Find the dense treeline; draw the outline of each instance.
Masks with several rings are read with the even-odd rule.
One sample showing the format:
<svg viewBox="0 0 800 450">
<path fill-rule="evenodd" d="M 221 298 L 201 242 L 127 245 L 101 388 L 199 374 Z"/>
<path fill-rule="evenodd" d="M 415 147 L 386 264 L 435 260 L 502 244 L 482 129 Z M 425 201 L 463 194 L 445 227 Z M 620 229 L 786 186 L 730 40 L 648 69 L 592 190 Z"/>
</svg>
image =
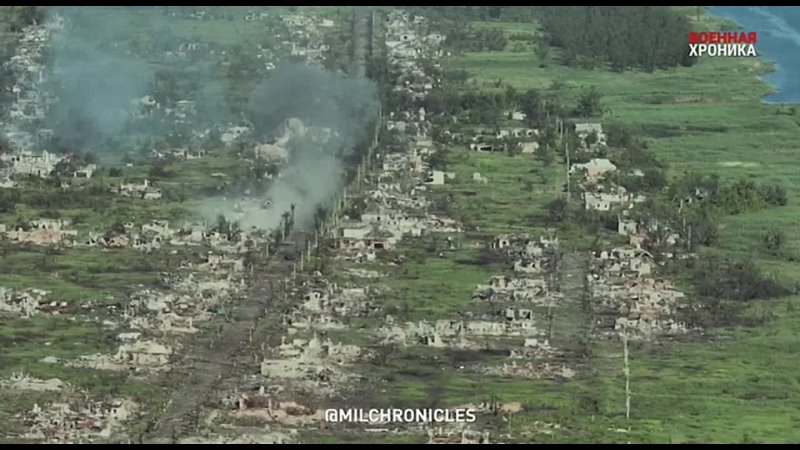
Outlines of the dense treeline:
<svg viewBox="0 0 800 450">
<path fill-rule="evenodd" d="M 695 59 L 688 55 L 687 39 L 691 26 L 688 18 L 664 6 L 441 6 L 431 7 L 411 7 L 409 12 L 422 14 L 430 18 L 453 36 L 451 42 L 456 43 L 456 37 L 463 37 L 468 52 L 477 44 L 484 48 L 498 47 L 500 40 L 464 31 L 469 21 L 494 21 L 539 22 L 549 39 L 549 44 L 561 48 L 563 61 L 566 65 L 579 65 L 591 67 L 608 63 L 614 71 L 635 68 L 649 71 L 681 65 L 692 65 Z"/>
<path fill-rule="evenodd" d="M 696 202 L 725 214 L 738 214 L 743 212 L 761 209 L 768 207 L 783 206 L 788 203 L 786 189 L 779 185 L 769 184 L 758 184 L 750 180 L 740 180 L 727 184 L 721 182 L 718 176 L 702 176 L 694 174 L 689 174 L 671 184 L 666 195 L 676 203 Z"/>
<path fill-rule="evenodd" d="M 634 67 L 650 71 L 661 68 L 693 64 L 694 60 L 689 57 L 687 47 L 690 24 L 687 18 L 664 7 L 650 6 L 601 7 L 595 6 L 540 7 L 539 19 L 550 39 L 550 44 L 563 49 L 563 62 L 569 65 L 580 64 L 592 66 L 608 62 L 615 71 Z"/>
<path fill-rule="evenodd" d="M 525 114 L 524 122 L 528 126 L 537 128 L 546 126 L 553 118 L 569 116 L 578 117 L 596 117 L 602 115 L 601 95 L 594 86 L 586 86 L 579 92 L 577 103 L 573 108 L 569 108 L 559 102 L 556 93 L 550 90 L 544 91 L 532 89 L 520 91 L 511 86 L 507 85 L 504 90 L 486 91 L 447 88 L 434 90 L 428 93 L 417 106 L 423 106 L 428 113 L 435 115 L 442 114 L 450 116 L 458 116 L 466 122 L 484 126 L 496 126 L 503 120 L 508 118 L 505 114 L 509 111 L 518 111 Z"/>
</svg>

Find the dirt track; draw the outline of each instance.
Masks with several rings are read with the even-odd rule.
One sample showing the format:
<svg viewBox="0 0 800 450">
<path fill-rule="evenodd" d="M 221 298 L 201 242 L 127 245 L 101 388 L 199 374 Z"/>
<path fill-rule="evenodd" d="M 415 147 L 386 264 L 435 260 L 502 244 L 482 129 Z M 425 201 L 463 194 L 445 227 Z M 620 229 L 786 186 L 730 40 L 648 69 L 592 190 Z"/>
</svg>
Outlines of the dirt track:
<svg viewBox="0 0 800 450">
<path fill-rule="evenodd" d="M 272 256 L 268 264 L 254 280 L 251 290 L 241 302 L 232 308 L 229 321 L 194 338 L 174 370 L 169 374 L 170 384 L 177 387 L 164 411 L 159 414 L 159 418 L 139 441 L 149 443 L 172 443 L 196 431 L 198 417 L 203 405 L 218 391 L 239 381 L 244 373 L 258 373 L 257 364 L 253 357 L 258 346 L 250 343 L 251 331 L 258 337 L 254 342 L 262 341 L 266 326 L 279 323 L 281 314 L 289 308 L 288 302 L 280 293 L 279 289 L 270 290 L 271 286 L 280 287 L 284 280 L 292 276 L 294 261 L 284 258 L 288 253 L 292 254 L 306 246 L 306 235 L 300 231 L 294 231 L 288 240 L 294 244 L 286 245 Z M 365 76 L 369 19 L 371 13 L 368 8 L 358 7 L 354 9 L 352 76 Z"/>
<path fill-rule="evenodd" d="M 175 443 L 178 439 L 194 432 L 198 424 L 198 416 L 203 406 L 218 390 L 239 380 L 242 374 L 257 372 L 257 363 L 252 356 L 258 346 L 250 343 L 250 333 L 268 313 L 279 317 L 288 305 L 282 304 L 283 296 L 271 296 L 269 286 L 277 286 L 292 273 L 293 262 L 284 258 L 287 253 L 294 253 L 295 244 L 283 246 L 270 260 L 267 266 L 261 270 L 262 276 L 257 276 L 249 293 L 240 303 L 232 308 L 229 320 L 194 337 L 191 343 L 183 353 L 182 359 L 168 375 L 172 385 L 177 386 L 164 410 L 158 414 L 158 420 L 139 440 L 144 443 Z M 294 233 L 292 237 L 301 249 L 305 242 L 301 233 Z"/>
</svg>

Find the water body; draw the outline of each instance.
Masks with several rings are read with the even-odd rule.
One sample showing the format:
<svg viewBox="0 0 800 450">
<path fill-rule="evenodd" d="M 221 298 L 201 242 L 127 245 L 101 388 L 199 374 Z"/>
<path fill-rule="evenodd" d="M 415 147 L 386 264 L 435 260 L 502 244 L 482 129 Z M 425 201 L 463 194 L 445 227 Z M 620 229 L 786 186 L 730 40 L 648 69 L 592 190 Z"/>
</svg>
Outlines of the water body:
<svg viewBox="0 0 800 450">
<path fill-rule="evenodd" d="M 776 88 L 777 92 L 766 96 L 763 100 L 769 103 L 800 103 L 800 6 L 723 6 L 709 8 L 710 14 L 725 17 L 738 23 L 744 31 L 754 31 L 758 33 L 758 39 L 756 49 L 760 57 L 775 64 L 775 71 L 763 76 L 764 81 Z"/>
</svg>

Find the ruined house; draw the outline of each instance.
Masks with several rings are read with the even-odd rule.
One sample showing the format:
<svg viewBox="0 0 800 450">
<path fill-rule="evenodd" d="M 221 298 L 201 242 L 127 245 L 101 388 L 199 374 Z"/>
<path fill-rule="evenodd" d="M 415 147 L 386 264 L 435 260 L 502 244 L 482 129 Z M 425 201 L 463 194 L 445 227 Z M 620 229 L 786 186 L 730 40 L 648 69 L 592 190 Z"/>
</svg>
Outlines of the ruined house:
<svg viewBox="0 0 800 450">
<path fill-rule="evenodd" d="M 475 150 L 481 152 L 492 152 L 496 151 L 494 145 L 486 143 L 473 143 L 469 145 L 469 146 L 471 150 Z"/>
<path fill-rule="evenodd" d="M 271 161 L 286 161 L 289 156 L 288 150 L 285 147 L 277 145 L 264 143 L 256 146 L 254 150 L 255 157 Z"/>
<path fill-rule="evenodd" d="M 602 124 L 598 123 L 575 123 L 575 131 L 579 138 L 585 140 L 590 134 L 594 133 L 597 137 L 597 144 L 604 144 L 606 141 L 606 137 L 603 131 Z"/>
<path fill-rule="evenodd" d="M 247 135 L 251 131 L 249 127 L 239 126 L 232 126 L 227 129 L 221 133 L 220 139 L 225 145 L 230 144 L 234 142 L 241 137 Z"/>
<path fill-rule="evenodd" d="M 424 181 L 426 184 L 435 185 L 443 185 L 445 182 L 445 173 L 437 170 L 432 170 L 426 177 Z"/>
<path fill-rule="evenodd" d="M 525 154 L 534 154 L 538 150 L 539 146 L 538 142 L 524 142 L 519 144 L 519 149 L 520 153 Z"/>
<path fill-rule="evenodd" d="M 607 193 L 583 192 L 585 210 L 609 211 L 613 208 L 625 205 L 629 200 L 629 196 L 623 192 Z"/>
<path fill-rule="evenodd" d="M 110 192 L 129 197 L 135 197 L 150 200 L 160 199 L 162 196 L 162 191 L 159 189 L 152 186 L 147 178 L 141 184 L 133 183 L 122 183 L 116 188 L 112 187 Z"/>
<path fill-rule="evenodd" d="M 30 228 L 26 230 L 22 228 L 16 228 L 15 230 L 6 232 L 6 237 L 10 240 L 20 242 L 25 242 L 40 245 L 54 245 L 64 243 L 71 244 L 73 238 L 77 235 L 77 231 L 63 229 L 65 222 L 59 219 L 38 219 L 30 222 Z"/>
<path fill-rule="evenodd" d="M 547 260 L 546 258 L 536 258 L 532 259 L 521 259 L 514 262 L 513 270 L 516 272 L 531 274 L 541 273 L 544 270 Z"/>
<path fill-rule="evenodd" d="M 42 177 L 48 177 L 58 163 L 64 158 L 61 156 L 44 151 L 40 154 L 35 154 L 28 151 L 8 154 L 0 154 L 0 160 L 6 164 L 11 174 L 27 174 Z"/>
<path fill-rule="evenodd" d="M 600 271 L 604 276 L 621 277 L 630 274 L 637 277 L 647 276 L 651 274 L 655 265 L 653 255 L 641 248 L 631 247 L 617 247 L 609 251 L 603 250 L 595 254 L 595 262 Z"/>
<path fill-rule="evenodd" d="M 618 216 L 618 234 L 625 236 L 635 234 L 638 232 L 638 222 L 634 220 L 630 219 L 624 219 Z"/>
<path fill-rule="evenodd" d="M 135 366 L 155 367 L 162 366 L 167 364 L 173 352 L 170 348 L 154 341 L 138 341 L 132 344 L 124 344 L 120 346 L 115 356 L 116 361 L 131 364 Z"/>
<path fill-rule="evenodd" d="M 570 174 L 583 171 L 585 175 L 585 179 L 589 182 L 596 182 L 602 179 L 605 174 L 613 172 L 617 170 L 617 167 L 610 160 L 603 158 L 595 158 L 586 163 L 578 164 L 573 164 L 570 168 Z"/>
<path fill-rule="evenodd" d="M 513 260 L 518 258 L 529 259 L 540 258 L 555 252 L 558 245 L 558 239 L 542 236 L 537 240 L 532 239 L 526 235 L 500 235 L 495 237 L 490 245 L 491 249 L 503 253 Z"/>
<path fill-rule="evenodd" d="M 38 289 L 18 290 L 8 289 L 4 287 L 0 287 L 0 313 L 4 312 L 9 313 L 20 314 L 24 317 L 31 317 L 37 313 L 46 295 L 50 292 Z"/>
</svg>

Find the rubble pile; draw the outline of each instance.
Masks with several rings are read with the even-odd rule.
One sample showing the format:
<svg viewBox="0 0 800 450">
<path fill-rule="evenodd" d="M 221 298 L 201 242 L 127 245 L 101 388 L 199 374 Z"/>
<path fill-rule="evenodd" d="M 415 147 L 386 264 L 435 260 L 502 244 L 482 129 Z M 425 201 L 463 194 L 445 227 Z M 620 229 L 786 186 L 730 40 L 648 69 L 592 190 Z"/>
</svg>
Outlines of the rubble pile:
<svg viewBox="0 0 800 450">
<path fill-rule="evenodd" d="M 44 246 L 52 246 L 61 245 L 67 247 L 71 247 L 78 233 L 77 231 L 64 228 L 69 225 L 68 221 L 61 219 L 50 219 L 40 218 L 29 222 L 26 226 L 17 226 L 12 230 L 8 230 L 0 234 L 0 238 L 4 238 L 16 243 L 29 243 Z"/>
<path fill-rule="evenodd" d="M 20 314 L 26 318 L 33 316 L 40 313 L 40 308 L 54 310 L 54 307 L 66 307 L 66 304 L 61 304 L 64 302 L 58 302 L 54 305 L 51 305 L 43 299 L 50 292 L 38 289 L 16 290 L 0 287 L 0 313 L 7 313 Z"/>
<path fill-rule="evenodd" d="M 235 419 L 248 418 L 254 418 L 265 424 L 276 424 L 293 427 L 304 427 L 317 425 L 324 421 L 324 410 L 302 405 L 292 401 L 281 401 L 261 392 L 257 394 L 249 394 L 245 393 L 239 394 L 234 408 L 229 412 L 229 416 Z"/>
<path fill-rule="evenodd" d="M 373 300 L 380 292 L 377 287 L 356 287 L 344 288 L 334 284 L 329 284 L 323 279 L 314 286 L 306 286 L 307 292 L 303 295 L 301 304 L 295 306 L 290 314 L 284 317 L 289 333 L 293 334 L 303 329 L 312 330 L 344 329 L 345 325 L 338 320 L 347 320 L 352 317 L 365 317 L 374 315 L 380 311 L 380 306 Z"/>
<path fill-rule="evenodd" d="M 491 434 L 487 431 L 476 431 L 469 426 L 464 424 L 457 424 L 438 425 L 427 429 L 428 439 L 428 444 L 489 444 Z"/>
<path fill-rule="evenodd" d="M 17 415 L 16 418 L 30 427 L 29 431 L 21 437 L 25 439 L 34 439 L 42 442 L 53 443 L 89 443 L 105 440 L 113 437 L 117 438 L 122 431 L 125 422 L 136 416 L 138 405 L 129 399 L 122 399 L 109 402 L 99 402 L 82 399 L 65 402 L 52 403 L 42 406 L 35 404 L 31 411 Z"/>
<path fill-rule="evenodd" d="M 0 379 L 0 389 L 4 389 L 26 391 L 49 391 L 58 392 L 68 387 L 64 382 L 57 378 L 53 378 L 45 380 L 36 378 L 21 372 L 19 372 L 6 379 Z"/>
<path fill-rule="evenodd" d="M 119 371 L 130 372 L 137 374 L 146 374 L 170 369 L 169 365 L 172 355 L 177 351 L 177 343 L 175 348 L 165 345 L 153 340 L 141 338 L 139 333 L 130 333 L 121 335 L 120 340 L 124 341 L 113 355 L 101 354 L 85 355 L 73 360 L 64 362 L 67 366 L 78 367 L 84 367 L 99 370 Z"/>
<path fill-rule="evenodd" d="M 282 21 L 289 30 L 288 39 L 281 43 L 291 49 L 289 54 L 293 57 L 302 57 L 308 63 L 322 66 L 325 57 L 325 53 L 329 50 L 329 46 L 323 42 L 326 30 L 335 27 L 335 22 L 330 19 L 322 19 L 314 16 L 301 14 L 290 14 L 280 16 Z"/>
<path fill-rule="evenodd" d="M 292 342 L 287 342 L 284 336 L 282 343 L 274 352 L 277 358 L 264 360 L 261 364 L 261 374 L 272 380 L 281 380 L 304 379 L 324 388 L 334 385 L 342 385 L 354 376 L 345 371 L 345 366 L 353 362 L 358 358 L 366 356 L 366 352 L 359 347 L 354 345 L 335 344 L 329 340 L 323 341 L 315 335 L 310 339 L 293 339 Z"/>
<path fill-rule="evenodd" d="M 383 338 L 382 344 L 419 345 L 434 347 L 450 347 L 466 349 L 478 349 L 485 345 L 483 338 L 490 337 L 536 337 L 541 336 L 542 332 L 536 325 L 531 310 L 516 310 L 510 307 L 505 313 L 505 321 L 473 320 L 437 320 L 433 322 L 422 321 L 418 322 L 407 322 L 402 325 L 395 325 L 392 316 L 387 316 L 387 326 L 377 331 Z"/>
<path fill-rule="evenodd" d="M 503 275 L 492 276 L 488 284 L 484 285 L 479 285 L 473 293 L 473 299 L 481 301 L 518 302 L 525 302 L 538 305 L 548 305 L 555 296 L 555 293 L 549 293 L 547 283 L 545 279 L 540 277 L 534 278 L 513 278 Z"/>
<path fill-rule="evenodd" d="M 613 331 L 608 330 L 612 325 L 610 321 L 604 322 L 606 333 L 625 332 L 631 339 L 652 339 L 660 335 L 681 334 L 687 332 L 686 324 L 675 320 L 675 315 L 685 295 L 675 289 L 670 281 L 651 277 L 652 255 L 641 249 L 624 247 L 601 252 L 596 256 L 592 273 L 587 276 L 593 301 L 602 313 L 609 315 L 613 320 Z"/>
</svg>

